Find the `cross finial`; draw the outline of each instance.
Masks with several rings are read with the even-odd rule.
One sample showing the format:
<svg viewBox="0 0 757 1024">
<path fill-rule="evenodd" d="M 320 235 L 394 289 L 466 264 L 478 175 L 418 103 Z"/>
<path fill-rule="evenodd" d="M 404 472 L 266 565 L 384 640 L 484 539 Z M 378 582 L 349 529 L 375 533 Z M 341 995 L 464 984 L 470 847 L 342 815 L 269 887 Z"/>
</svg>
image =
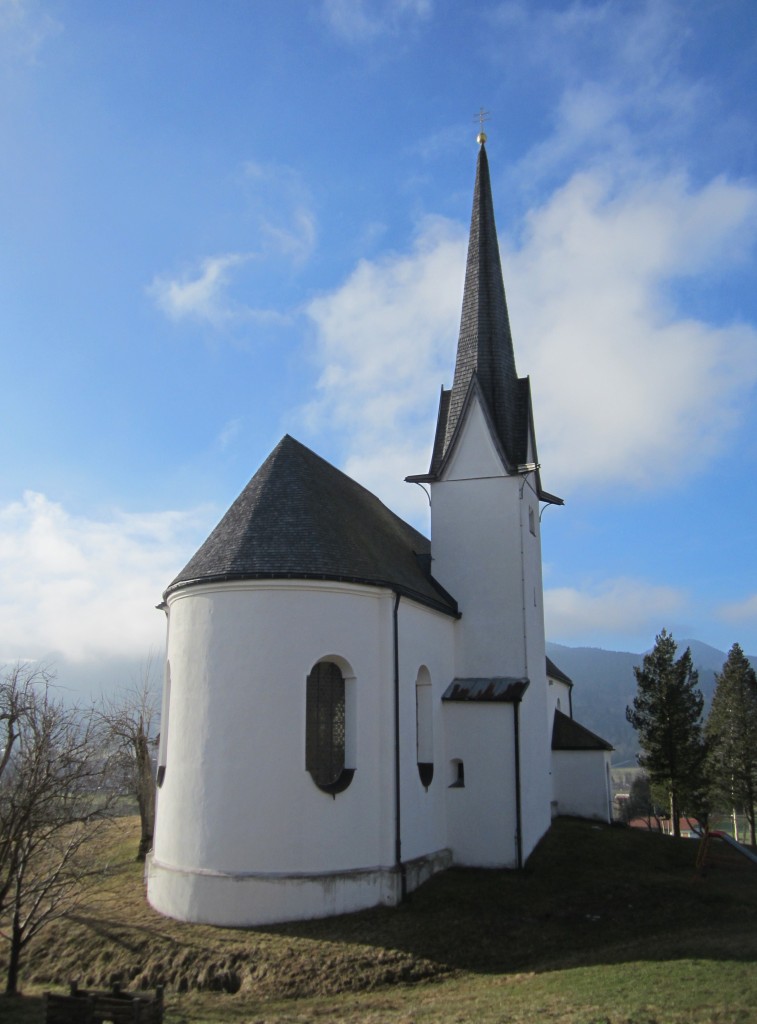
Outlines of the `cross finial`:
<svg viewBox="0 0 757 1024">
<path fill-rule="evenodd" d="M 484 122 L 490 119 L 490 114 L 482 106 L 474 119 L 478 121 L 480 130 L 476 141 L 481 145 L 487 141 L 487 136 L 483 129 L 484 129 Z"/>
</svg>

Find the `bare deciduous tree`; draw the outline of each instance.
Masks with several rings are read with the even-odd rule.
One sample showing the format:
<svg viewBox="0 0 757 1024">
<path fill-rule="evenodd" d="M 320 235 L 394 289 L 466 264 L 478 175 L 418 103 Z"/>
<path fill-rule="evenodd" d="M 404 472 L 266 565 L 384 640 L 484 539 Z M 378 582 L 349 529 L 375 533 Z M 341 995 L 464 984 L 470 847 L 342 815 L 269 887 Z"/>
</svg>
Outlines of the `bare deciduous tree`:
<svg viewBox="0 0 757 1024">
<path fill-rule="evenodd" d="M 20 662 L 3 669 L 0 675 L 0 742 L 3 746 L 0 750 L 0 916 L 5 906 L 13 881 L 13 859 L 16 852 L 15 835 L 23 820 L 17 810 L 19 805 L 17 792 L 18 776 L 19 744 L 27 741 L 29 720 L 35 719 L 41 692 L 47 692 L 54 675 L 46 666 Z"/>
<path fill-rule="evenodd" d="M 52 672 L 32 665 L 18 665 L 0 673 L 0 704 L 4 746 L 0 760 L 0 933 L 9 944 L 6 993 L 15 994 L 23 950 L 45 924 L 73 908 L 82 895 L 86 878 L 90 875 L 97 821 L 105 819 L 108 801 L 101 787 L 107 774 L 107 760 L 100 723 L 95 715 L 56 699 L 51 692 Z"/>
<path fill-rule="evenodd" d="M 47 667 L 21 663 L 3 669 L 0 678 L 0 753 L 0 781 L 2 779 L 21 731 L 21 722 L 30 705 L 35 699 L 35 693 L 39 687 L 48 687 L 53 675 Z M 0 909 L 2 906 L 2 894 L 0 890 Z"/>
<path fill-rule="evenodd" d="M 138 682 L 127 690 L 102 698 L 98 714 L 110 737 L 114 757 L 111 763 L 122 788 L 136 799 L 140 817 L 141 831 L 137 859 L 144 860 L 152 845 L 155 810 L 155 781 L 152 752 L 156 748 L 160 718 L 158 694 L 153 683 L 152 657 L 148 656 L 141 670 Z"/>
</svg>

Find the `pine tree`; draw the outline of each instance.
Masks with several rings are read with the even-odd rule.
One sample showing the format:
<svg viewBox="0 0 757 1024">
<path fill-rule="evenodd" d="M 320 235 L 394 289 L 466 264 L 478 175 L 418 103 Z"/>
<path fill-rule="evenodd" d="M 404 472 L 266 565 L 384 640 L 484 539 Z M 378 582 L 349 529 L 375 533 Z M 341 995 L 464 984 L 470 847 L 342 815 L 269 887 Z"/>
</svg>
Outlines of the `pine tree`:
<svg viewBox="0 0 757 1024">
<path fill-rule="evenodd" d="M 708 743 L 708 770 L 714 799 L 727 802 L 729 809 L 743 809 L 750 827 L 752 845 L 755 845 L 755 802 L 757 798 L 757 675 L 738 644 L 733 644 L 721 674 L 716 675 L 716 687 L 705 730 Z"/>
<path fill-rule="evenodd" d="M 655 829 L 661 832 L 660 819 L 660 809 L 654 798 L 649 778 L 646 774 L 640 773 L 631 782 L 628 799 L 624 803 L 622 809 L 622 819 L 628 823 L 636 819 L 645 819 L 648 829 Z"/>
<path fill-rule="evenodd" d="M 646 770 L 652 784 L 664 786 L 669 796 L 674 835 L 680 836 L 680 813 L 688 805 L 691 810 L 703 791 L 705 749 L 702 728 L 703 696 L 697 687 L 698 677 L 688 648 L 676 661 L 677 644 L 664 628 L 656 638 L 654 649 L 644 657 L 642 667 L 633 668 L 637 682 L 637 695 L 626 711 L 626 717 L 637 732 L 642 750 L 638 763 Z"/>
</svg>

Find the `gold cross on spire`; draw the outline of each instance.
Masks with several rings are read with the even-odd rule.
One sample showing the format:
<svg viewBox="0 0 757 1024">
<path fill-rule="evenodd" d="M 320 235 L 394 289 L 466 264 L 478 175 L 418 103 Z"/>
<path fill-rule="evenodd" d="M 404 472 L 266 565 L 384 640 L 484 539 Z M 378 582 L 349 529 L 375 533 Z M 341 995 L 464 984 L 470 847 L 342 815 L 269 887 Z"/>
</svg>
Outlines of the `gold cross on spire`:
<svg viewBox="0 0 757 1024">
<path fill-rule="evenodd" d="M 487 136 L 484 130 L 484 122 L 490 119 L 490 114 L 482 106 L 474 119 L 478 121 L 480 130 L 476 140 L 480 144 L 486 143 Z"/>
</svg>

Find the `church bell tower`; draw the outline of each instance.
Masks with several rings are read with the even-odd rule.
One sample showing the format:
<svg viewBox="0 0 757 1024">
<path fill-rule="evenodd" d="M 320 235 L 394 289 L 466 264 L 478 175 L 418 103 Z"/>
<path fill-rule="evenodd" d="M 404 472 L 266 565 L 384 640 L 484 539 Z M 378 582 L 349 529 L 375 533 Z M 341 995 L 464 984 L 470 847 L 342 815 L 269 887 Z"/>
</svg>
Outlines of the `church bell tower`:
<svg viewBox="0 0 757 1024">
<path fill-rule="evenodd" d="M 522 821 L 517 830 L 519 852 L 530 849 L 549 825 L 550 759 L 540 534 L 540 509 L 543 503 L 563 504 L 542 488 L 535 436 L 529 378 L 518 378 L 498 245 L 484 132 L 478 136 L 479 148 L 469 240 L 461 320 L 452 388 L 442 389 L 430 468 L 426 474 L 407 478 L 429 486 L 431 506 L 431 549 L 433 577 L 457 600 L 461 616 L 455 627 L 455 692 L 516 694 L 522 781 Z"/>
</svg>

